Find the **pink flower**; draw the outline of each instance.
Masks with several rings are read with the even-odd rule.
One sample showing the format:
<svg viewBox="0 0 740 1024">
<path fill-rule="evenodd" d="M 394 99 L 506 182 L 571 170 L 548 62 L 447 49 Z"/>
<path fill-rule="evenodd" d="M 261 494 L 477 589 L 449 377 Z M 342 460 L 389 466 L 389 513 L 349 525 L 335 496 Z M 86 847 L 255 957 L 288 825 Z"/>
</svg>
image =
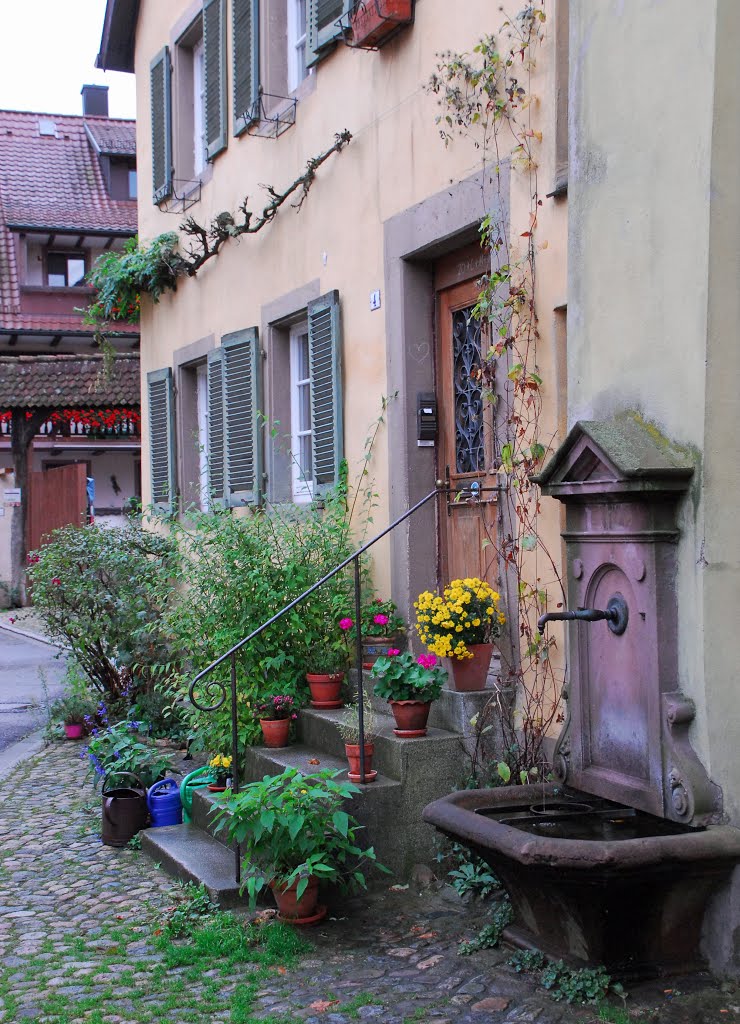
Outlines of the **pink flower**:
<svg viewBox="0 0 740 1024">
<path fill-rule="evenodd" d="M 376 614 L 373 619 L 374 624 L 379 625 L 387 625 L 388 621 L 388 616 L 381 614 Z"/>
<path fill-rule="evenodd" d="M 387 656 L 391 657 L 400 655 L 400 649 L 390 648 L 387 651 Z"/>
<path fill-rule="evenodd" d="M 14 617 L 9 617 L 9 619 L 8 620 L 11 625 L 15 623 L 16 622 L 16 618 Z"/>
<path fill-rule="evenodd" d="M 348 617 L 344 617 L 339 622 L 339 626 L 343 631 L 347 631 L 353 627 L 353 620 Z"/>
<path fill-rule="evenodd" d="M 425 655 L 421 655 L 417 660 L 417 663 L 426 669 L 430 669 L 434 668 L 437 662 L 437 657 L 433 654 L 429 654 Z"/>
<path fill-rule="evenodd" d="M 61 585 L 62 580 L 58 577 L 53 577 L 51 580 L 51 584 L 57 586 Z"/>
</svg>

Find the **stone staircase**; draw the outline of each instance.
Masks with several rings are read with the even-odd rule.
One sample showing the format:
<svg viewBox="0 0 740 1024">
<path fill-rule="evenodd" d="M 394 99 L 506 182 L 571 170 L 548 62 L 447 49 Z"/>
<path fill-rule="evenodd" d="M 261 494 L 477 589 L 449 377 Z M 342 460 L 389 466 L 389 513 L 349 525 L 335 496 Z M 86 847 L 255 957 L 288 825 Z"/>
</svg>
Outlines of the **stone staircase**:
<svg viewBox="0 0 740 1024">
<path fill-rule="evenodd" d="M 374 847 L 379 861 L 391 870 L 398 881 L 405 881 L 416 863 L 434 863 L 437 847 L 436 831 L 422 822 L 421 813 L 425 804 L 453 790 L 470 769 L 465 750 L 474 730 L 470 720 L 489 700 L 492 690 L 466 694 L 446 689 L 433 705 L 427 737 L 401 740 L 393 734 L 394 721 L 385 702 L 375 702 L 377 732 L 373 767 L 379 772 L 374 782 L 360 787 L 360 793 L 354 796 L 348 809 L 364 827 L 360 842 Z M 213 812 L 219 795 L 204 789 L 194 791 L 192 823 L 151 829 L 142 832 L 142 849 L 174 877 L 204 884 L 214 900 L 227 907 L 240 901 L 235 875 L 235 851 L 227 846 L 224 836 L 216 830 Z M 243 768 L 243 785 L 269 775 L 280 774 L 288 765 L 307 773 L 329 769 L 348 770 L 343 741 L 336 727 L 343 711 L 319 711 L 306 708 L 299 716 L 297 743 L 283 749 L 249 748 Z M 498 670 L 494 662 L 488 684 Z"/>
</svg>

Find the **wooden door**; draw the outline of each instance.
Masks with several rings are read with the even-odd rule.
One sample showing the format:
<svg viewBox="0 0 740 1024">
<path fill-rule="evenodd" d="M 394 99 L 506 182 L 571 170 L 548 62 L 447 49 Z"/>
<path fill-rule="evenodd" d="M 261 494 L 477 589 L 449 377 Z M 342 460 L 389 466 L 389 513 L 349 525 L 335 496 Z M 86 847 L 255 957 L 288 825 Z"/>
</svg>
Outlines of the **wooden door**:
<svg viewBox="0 0 740 1024">
<path fill-rule="evenodd" d="M 451 486 L 457 492 L 440 508 L 440 576 L 443 584 L 451 579 L 475 576 L 493 583 L 498 575 L 495 544 L 496 492 L 484 489 L 496 486 L 496 475 L 490 471 L 493 464 L 493 407 L 486 399 L 476 372 L 488 347 L 486 329 L 471 316 L 479 290 L 475 281 L 469 281 L 437 292 L 437 393 L 439 416 L 438 474 L 443 480 L 447 475 Z"/>
<path fill-rule="evenodd" d="M 82 526 L 86 523 L 87 504 L 86 481 L 87 470 L 85 463 L 78 463 L 29 474 L 29 510 L 27 536 L 28 551 L 36 550 L 52 530 L 68 525 Z"/>
</svg>

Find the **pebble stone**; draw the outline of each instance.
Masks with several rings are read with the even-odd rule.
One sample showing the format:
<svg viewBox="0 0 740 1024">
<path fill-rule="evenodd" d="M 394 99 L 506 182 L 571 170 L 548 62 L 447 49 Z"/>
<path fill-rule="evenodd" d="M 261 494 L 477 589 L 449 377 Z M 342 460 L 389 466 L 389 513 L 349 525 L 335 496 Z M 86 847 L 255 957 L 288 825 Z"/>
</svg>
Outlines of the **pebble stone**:
<svg viewBox="0 0 740 1024">
<path fill-rule="evenodd" d="M 225 1002 L 254 968 L 247 965 L 226 985 L 214 970 L 193 977 L 186 968 L 178 972 L 179 1006 L 161 1005 L 151 990 L 153 969 L 163 967 L 151 941 L 152 919 L 171 903 L 174 882 L 140 852 L 103 847 L 99 837 L 100 795 L 82 784 L 84 773 L 77 743 L 55 744 L 22 765 L 0 783 L 0 1024 L 16 1021 L 123 1024 L 140 1019 L 136 1007 L 149 1006 L 155 1020 L 175 1024 L 191 1024 L 197 1001 L 215 987 L 208 1024 L 225 1024 L 233 1018 Z M 387 1024 L 574 1024 L 598 1020 L 594 1009 L 555 1003 L 531 975 L 517 974 L 507 962 L 512 951 L 504 946 L 460 957 L 459 941 L 471 939 L 488 920 L 489 905 L 463 901 L 448 887 L 393 890 L 387 882 L 372 892 L 331 904 L 328 919 L 304 934 L 314 948 L 299 964 L 256 992 L 253 1019 L 270 1018 L 298 1024 L 350 1024 L 357 1020 Z M 732 983 L 721 986 L 705 974 L 686 979 L 652 982 L 631 990 L 627 1005 L 632 1020 L 679 1024 L 740 1020 L 740 996 Z M 109 935 L 118 922 L 126 928 L 125 942 Z M 37 966 L 31 973 L 24 971 L 30 957 Z M 90 1009 L 91 996 L 99 1001 L 98 1011 Z"/>
</svg>

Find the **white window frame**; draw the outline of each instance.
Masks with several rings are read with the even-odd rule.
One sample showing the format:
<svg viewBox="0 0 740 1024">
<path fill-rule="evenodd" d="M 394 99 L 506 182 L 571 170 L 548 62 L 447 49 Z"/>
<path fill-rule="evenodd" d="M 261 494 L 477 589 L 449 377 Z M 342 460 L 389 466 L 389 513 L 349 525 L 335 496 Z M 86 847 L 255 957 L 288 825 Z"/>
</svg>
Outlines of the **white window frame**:
<svg viewBox="0 0 740 1024">
<path fill-rule="evenodd" d="M 306 14 L 307 0 L 287 0 L 287 81 L 289 94 L 294 92 L 309 73 L 306 67 L 306 47 L 307 43 Z"/>
<path fill-rule="evenodd" d="M 198 178 L 203 172 L 207 163 L 206 142 L 205 103 L 205 60 L 204 41 L 202 35 L 192 48 L 193 117 L 193 163 L 194 177 Z"/>
<path fill-rule="evenodd" d="M 299 460 L 302 439 L 309 438 L 309 451 L 312 444 L 312 433 L 310 390 L 311 384 L 310 375 L 306 377 L 299 377 L 299 350 L 304 343 L 308 348 L 308 322 L 304 321 L 293 326 L 290 331 L 290 414 L 291 430 L 290 434 L 291 460 L 291 482 L 292 500 L 297 503 L 310 502 L 313 498 L 313 476 L 312 472 L 307 476 Z M 301 419 L 302 406 L 300 399 L 301 390 L 309 387 L 309 400 L 307 404 L 309 421 L 307 426 Z"/>
</svg>

